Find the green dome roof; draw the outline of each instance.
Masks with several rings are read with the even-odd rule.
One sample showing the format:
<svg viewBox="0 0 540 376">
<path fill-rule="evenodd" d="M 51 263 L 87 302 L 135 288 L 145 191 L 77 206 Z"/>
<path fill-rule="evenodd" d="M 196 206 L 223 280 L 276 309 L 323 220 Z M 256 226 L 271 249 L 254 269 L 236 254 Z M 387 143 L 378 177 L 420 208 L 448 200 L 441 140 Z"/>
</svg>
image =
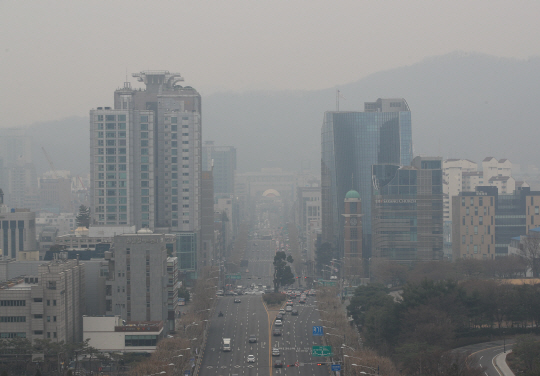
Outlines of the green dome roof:
<svg viewBox="0 0 540 376">
<path fill-rule="evenodd" d="M 360 199 L 360 196 L 358 192 L 354 190 L 351 190 L 347 192 L 345 198 L 349 199 L 352 198 L 356 198 Z"/>
</svg>

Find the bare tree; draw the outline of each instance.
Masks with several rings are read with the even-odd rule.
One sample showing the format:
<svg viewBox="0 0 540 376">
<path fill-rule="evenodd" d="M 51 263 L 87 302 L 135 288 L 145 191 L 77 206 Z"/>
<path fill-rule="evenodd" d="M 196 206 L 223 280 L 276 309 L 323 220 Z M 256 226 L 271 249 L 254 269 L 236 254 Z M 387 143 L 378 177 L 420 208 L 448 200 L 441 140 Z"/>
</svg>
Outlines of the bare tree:
<svg viewBox="0 0 540 376">
<path fill-rule="evenodd" d="M 540 234 L 535 234 L 530 235 L 526 236 L 523 240 L 523 246 L 520 252 L 523 257 L 526 261 L 528 266 L 531 270 L 534 277 L 538 277 L 540 274 Z"/>
</svg>

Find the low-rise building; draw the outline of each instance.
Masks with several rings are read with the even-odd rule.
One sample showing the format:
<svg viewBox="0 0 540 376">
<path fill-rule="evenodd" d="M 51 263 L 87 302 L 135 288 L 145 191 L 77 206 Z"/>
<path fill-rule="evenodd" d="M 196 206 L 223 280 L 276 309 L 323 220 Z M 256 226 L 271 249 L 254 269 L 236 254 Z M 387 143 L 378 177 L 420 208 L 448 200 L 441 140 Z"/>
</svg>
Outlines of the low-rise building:
<svg viewBox="0 0 540 376">
<path fill-rule="evenodd" d="M 118 315 L 112 316 L 83 316 L 83 335 L 85 339 L 89 339 L 89 345 L 103 352 L 151 352 L 155 351 L 157 344 L 164 336 L 163 321 L 137 322 L 126 322 Z"/>
<path fill-rule="evenodd" d="M 55 341 L 78 342 L 82 340 L 82 317 L 85 307 L 85 272 L 84 265 L 75 260 L 55 260 L 39 266 L 37 275 L 22 276 L 0 283 L 0 338 L 26 338 L 32 341 L 36 339 L 50 339 Z"/>
<path fill-rule="evenodd" d="M 491 259 L 501 256 L 507 256 L 509 247 L 513 238 L 526 234 L 532 229 L 540 226 L 540 191 L 531 191 L 529 187 L 524 187 L 517 189 L 511 194 L 499 194 L 497 186 L 481 186 L 476 188 L 476 192 L 461 192 L 459 196 L 455 196 L 452 201 L 453 218 L 452 227 L 453 237 L 452 248 L 454 261 L 461 258 Z"/>
<path fill-rule="evenodd" d="M 30 211 L 30 209 L 9 209 L 3 202 L 3 194 L 0 189 L 0 251 L 0 255 L 2 259 L 33 260 L 39 260 L 39 253 L 36 240 L 35 213 Z"/>
</svg>

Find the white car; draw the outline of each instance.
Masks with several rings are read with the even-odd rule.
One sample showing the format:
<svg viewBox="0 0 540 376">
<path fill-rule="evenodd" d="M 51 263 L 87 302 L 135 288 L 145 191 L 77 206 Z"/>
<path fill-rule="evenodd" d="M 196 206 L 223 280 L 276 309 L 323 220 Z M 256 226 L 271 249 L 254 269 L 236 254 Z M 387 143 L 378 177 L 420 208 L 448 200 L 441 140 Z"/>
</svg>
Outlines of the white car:
<svg viewBox="0 0 540 376">
<path fill-rule="evenodd" d="M 286 310 L 285 312 L 285 309 L 280 309 L 279 312 L 281 314 L 285 314 Z"/>
<path fill-rule="evenodd" d="M 255 356 L 253 355 L 248 355 L 247 360 L 248 363 L 255 363 Z"/>
<path fill-rule="evenodd" d="M 282 326 L 282 321 L 280 320 L 276 320 L 275 322 L 275 326 Z"/>
</svg>

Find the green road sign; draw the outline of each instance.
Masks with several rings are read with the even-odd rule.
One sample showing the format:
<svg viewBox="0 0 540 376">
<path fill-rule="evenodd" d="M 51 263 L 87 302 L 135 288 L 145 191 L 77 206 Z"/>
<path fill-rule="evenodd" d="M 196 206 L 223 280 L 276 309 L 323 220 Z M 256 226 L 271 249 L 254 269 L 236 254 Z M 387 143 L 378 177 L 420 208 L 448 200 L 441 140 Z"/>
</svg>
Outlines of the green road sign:
<svg viewBox="0 0 540 376">
<path fill-rule="evenodd" d="M 232 274 L 226 275 L 226 278 L 229 279 L 237 279 L 237 280 L 241 279 L 241 274 L 239 273 L 235 274 Z"/>
<path fill-rule="evenodd" d="M 330 346 L 312 346 L 312 356 L 316 357 L 320 357 L 333 356 L 332 351 L 332 347 Z"/>
</svg>

